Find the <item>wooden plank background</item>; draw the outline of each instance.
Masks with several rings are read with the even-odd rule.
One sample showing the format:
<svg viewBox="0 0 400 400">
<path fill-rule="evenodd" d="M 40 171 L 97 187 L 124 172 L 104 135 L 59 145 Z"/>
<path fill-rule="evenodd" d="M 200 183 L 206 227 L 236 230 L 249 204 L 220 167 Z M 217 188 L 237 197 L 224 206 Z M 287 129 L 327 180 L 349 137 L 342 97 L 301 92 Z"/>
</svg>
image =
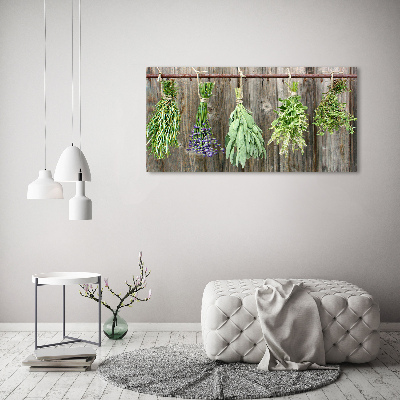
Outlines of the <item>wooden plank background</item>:
<svg viewBox="0 0 400 400">
<path fill-rule="evenodd" d="M 279 155 L 279 147 L 272 143 L 267 145 L 272 133 L 271 124 L 277 115 L 272 111 L 278 108 L 278 98 L 288 97 L 287 79 L 243 79 L 243 105 L 252 112 L 256 123 L 262 129 L 268 155 L 264 158 L 247 160 L 245 168 L 233 166 L 222 152 L 212 157 L 206 157 L 186 152 L 189 136 L 193 127 L 199 102 L 196 79 L 176 79 L 179 92 L 177 100 L 181 113 L 181 126 L 179 139 L 179 148 L 172 148 L 170 156 L 163 160 L 156 160 L 147 150 L 147 172 L 353 172 L 357 171 L 357 121 L 354 122 L 355 134 L 349 135 L 343 127 L 332 135 L 326 132 L 324 136 L 317 136 L 317 127 L 312 124 L 315 110 L 322 98 L 322 94 L 326 92 L 331 79 L 293 79 L 299 82 L 298 94 L 302 96 L 302 103 L 308 107 L 309 129 L 305 134 L 306 147 L 303 156 L 300 151 L 290 152 L 288 158 Z M 234 88 L 238 86 L 238 79 L 220 79 L 211 79 L 216 83 L 211 97 L 208 102 L 210 124 L 214 135 L 221 144 L 225 147 L 225 137 L 229 129 L 229 117 L 236 105 Z M 147 103 L 147 123 L 161 94 L 159 82 L 155 79 L 146 79 Z M 330 71 L 357 74 L 357 67 L 290 67 L 290 73 L 330 73 Z M 349 83 L 351 92 L 342 94 L 341 100 L 347 104 L 347 110 L 357 117 L 357 79 L 351 79 Z M 243 67 L 244 74 L 287 74 L 287 67 Z M 200 67 L 196 69 L 207 71 L 212 74 L 238 74 L 237 67 Z M 193 74 L 192 67 L 160 67 L 163 74 Z M 157 67 L 148 67 L 146 74 L 158 74 Z"/>
</svg>

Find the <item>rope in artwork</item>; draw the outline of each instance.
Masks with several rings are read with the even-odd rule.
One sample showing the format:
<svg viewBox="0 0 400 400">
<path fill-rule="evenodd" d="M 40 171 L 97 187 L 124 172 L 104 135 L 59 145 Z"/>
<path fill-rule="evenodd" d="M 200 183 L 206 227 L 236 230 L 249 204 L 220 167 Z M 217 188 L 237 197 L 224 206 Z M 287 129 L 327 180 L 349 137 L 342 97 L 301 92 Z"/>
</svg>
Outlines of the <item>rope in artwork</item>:
<svg viewBox="0 0 400 400">
<path fill-rule="evenodd" d="M 289 74 L 246 74 L 245 79 L 276 79 L 283 78 L 281 79 L 289 78 Z M 291 74 L 291 78 L 322 79 L 331 79 L 332 73 L 310 74 L 305 73 L 301 74 L 295 73 L 296 74 Z M 206 79 L 227 79 L 240 78 L 240 74 L 202 74 L 202 77 Z M 194 74 L 161 74 L 161 77 L 167 79 L 176 79 L 181 78 L 196 79 L 198 75 Z M 333 72 L 333 78 L 342 78 L 357 79 L 357 74 L 347 74 L 340 72 Z M 146 79 L 155 79 L 159 78 L 160 74 L 146 74 Z"/>
</svg>

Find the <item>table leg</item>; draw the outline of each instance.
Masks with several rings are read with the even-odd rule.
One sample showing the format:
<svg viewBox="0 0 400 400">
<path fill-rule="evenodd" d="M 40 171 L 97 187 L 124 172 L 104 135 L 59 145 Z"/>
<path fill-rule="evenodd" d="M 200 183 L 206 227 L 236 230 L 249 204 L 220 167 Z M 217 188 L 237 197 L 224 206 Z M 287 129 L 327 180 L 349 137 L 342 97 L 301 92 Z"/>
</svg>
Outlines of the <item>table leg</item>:
<svg viewBox="0 0 400 400">
<path fill-rule="evenodd" d="M 63 285 L 63 340 L 65 337 L 65 332 L 66 334 L 65 329 L 65 285 Z"/>
<path fill-rule="evenodd" d="M 37 294 L 38 282 L 38 278 L 35 278 L 35 351 L 37 348 Z"/>
<path fill-rule="evenodd" d="M 101 276 L 99 276 L 98 281 L 99 299 L 99 306 L 98 304 L 99 310 L 98 308 L 99 316 L 99 327 L 98 325 L 99 333 L 99 341 L 98 346 L 101 347 L 101 305 L 102 299 L 101 282 Z"/>
</svg>

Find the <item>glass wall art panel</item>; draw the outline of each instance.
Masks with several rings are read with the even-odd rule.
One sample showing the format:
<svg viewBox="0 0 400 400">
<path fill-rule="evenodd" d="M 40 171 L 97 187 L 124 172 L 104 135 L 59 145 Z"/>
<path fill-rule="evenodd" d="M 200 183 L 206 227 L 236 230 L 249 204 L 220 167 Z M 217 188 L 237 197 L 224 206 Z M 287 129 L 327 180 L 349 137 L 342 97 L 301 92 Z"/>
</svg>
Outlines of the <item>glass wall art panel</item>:
<svg viewBox="0 0 400 400">
<path fill-rule="evenodd" d="M 357 67 L 191 67 L 149 67 L 146 71 L 146 164 L 149 172 L 357 172 Z"/>
</svg>

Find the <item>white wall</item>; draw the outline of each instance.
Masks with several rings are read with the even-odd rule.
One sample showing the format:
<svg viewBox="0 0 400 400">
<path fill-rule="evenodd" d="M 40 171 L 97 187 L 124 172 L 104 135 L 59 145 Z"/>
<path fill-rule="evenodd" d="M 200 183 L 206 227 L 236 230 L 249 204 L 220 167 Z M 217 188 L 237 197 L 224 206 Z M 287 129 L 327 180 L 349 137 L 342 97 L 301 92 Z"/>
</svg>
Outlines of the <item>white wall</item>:
<svg viewBox="0 0 400 400">
<path fill-rule="evenodd" d="M 33 322 L 33 287 L 30 274 L 42 271 L 97 271 L 110 278 L 110 284 L 122 290 L 124 280 L 137 271 L 137 252 L 143 250 L 145 264 L 153 270 L 149 280 L 154 295 L 150 302 L 136 305 L 122 314 L 130 322 L 199 322 L 203 286 L 213 279 L 264 277 L 318 277 L 351 281 L 371 292 L 381 304 L 383 321 L 400 321 L 399 173 L 400 79 L 398 75 L 400 59 L 400 1 L 351 0 L 321 1 L 224 0 L 182 1 L 82 0 L 82 109 L 83 149 L 91 167 L 93 182 L 87 185 L 87 195 L 93 199 L 94 219 L 90 222 L 68 222 L 68 200 L 73 194 L 73 184 L 64 185 L 65 201 L 26 201 L 26 188 L 42 167 L 43 126 L 42 75 L 43 51 L 42 0 L 0 0 L 0 149 L 1 183 L 0 322 Z M 358 173 L 305 174 L 283 173 L 237 174 L 145 173 L 145 66 L 161 66 L 355 66 L 359 67 L 358 98 Z M 48 165 L 53 171 L 60 153 L 71 142 L 70 51 L 70 3 L 62 0 L 48 0 Z M 40 288 L 40 321 L 55 322 L 61 319 L 61 288 Z M 68 287 L 69 321 L 95 321 L 95 304 L 78 296 L 76 288 Z"/>
</svg>

